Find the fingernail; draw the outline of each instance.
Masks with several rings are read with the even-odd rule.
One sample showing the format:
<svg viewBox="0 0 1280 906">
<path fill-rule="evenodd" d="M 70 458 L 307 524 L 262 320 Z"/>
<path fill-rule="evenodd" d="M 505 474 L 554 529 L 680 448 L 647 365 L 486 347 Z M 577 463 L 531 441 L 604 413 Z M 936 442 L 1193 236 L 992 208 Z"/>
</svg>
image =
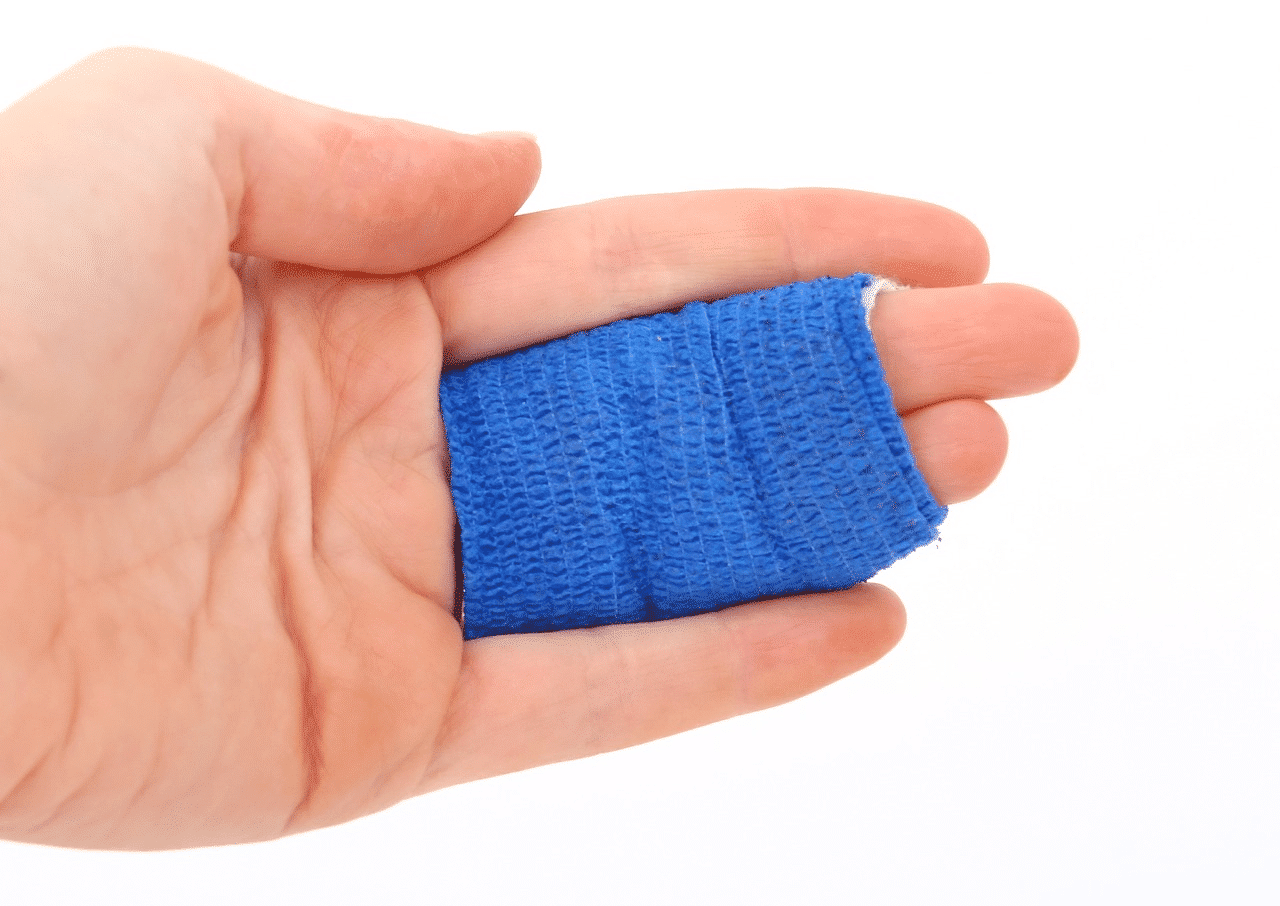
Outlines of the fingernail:
<svg viewBox="0 0 1280 906">
<path fill-rule="evenodd" d="M 502 139 L 503 140 L 522 139 L 531 141 L 536 144 L 538 141 L 537 136 L 530 132 L 518 131 L 494 131 L 479 134 L 481 137 Z"/>
</svg>

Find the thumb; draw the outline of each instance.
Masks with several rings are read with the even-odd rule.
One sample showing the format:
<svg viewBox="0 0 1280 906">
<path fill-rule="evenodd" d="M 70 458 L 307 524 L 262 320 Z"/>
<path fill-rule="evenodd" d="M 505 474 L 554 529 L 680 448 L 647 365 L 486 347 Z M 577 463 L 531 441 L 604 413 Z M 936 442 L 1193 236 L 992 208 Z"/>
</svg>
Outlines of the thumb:
<svg viewBox="0 0 1280 906">
<path fill-rule="evenodd" d="M 232 251 L 332 269 L 394 274 L 425 267 L 452 257 L 494 234 L 516 213 L 534 187 L 540 170 L 540 152 L 532 136 L 510 133 L 470 136 L 401 121 L 353 115 L 293 99 L 231 76 L 221 76 L 230 114 L 224 126 L 221 179 L 234 223 Z"/>
<path fill-rule="evenodd" d="M 532 191 L 540 170 L 540 153 L 532 137 L 519 134 L 465 135 L 402 121 L 350 114 L 285 96 L 211 66 L 175 55 L 134 48 L 119 48 L 99 53 L 81 65 L 99 77 L 136 87 L 168 86 L 167 94 L 181 99 L 187 125 L 195 129 L 212 163 L 225 198 L 231 251 L 321 268 L 376 273 L 402 273 L 442 261 L 489 237 L 513 216 Z"/>
</svg>

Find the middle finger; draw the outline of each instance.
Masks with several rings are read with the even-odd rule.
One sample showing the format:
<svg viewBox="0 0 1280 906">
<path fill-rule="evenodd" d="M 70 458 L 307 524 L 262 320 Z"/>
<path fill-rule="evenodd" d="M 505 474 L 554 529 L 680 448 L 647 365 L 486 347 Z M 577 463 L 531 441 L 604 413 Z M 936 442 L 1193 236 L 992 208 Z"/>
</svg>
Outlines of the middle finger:
<svg viewBox="0 0 1280 906">
<path fill-rule="evenodd" d="M 1013 284 L 986 284 L 942 289 L 913 289 L 880 294 L 872 314 L 871 329 L 897 411 L 902 414 L 946 400 L 965 399 L 993 400 L 1036 393 L 1059 383 L 1075 362 L 1078 338 L 1071 316 L 1055 299 L 1037 290 Z"/>
</svg>

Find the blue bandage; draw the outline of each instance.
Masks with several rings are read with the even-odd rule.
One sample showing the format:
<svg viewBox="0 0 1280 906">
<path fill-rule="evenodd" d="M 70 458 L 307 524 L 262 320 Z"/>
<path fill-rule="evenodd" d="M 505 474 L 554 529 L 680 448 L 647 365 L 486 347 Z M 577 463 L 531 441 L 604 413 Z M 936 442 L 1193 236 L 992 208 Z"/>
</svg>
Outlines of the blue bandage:
<svg viewBox="0 0 1280 906">
<path fill-rule="evenodd" d="M 450 451 L 452 492 L 460 529 L 463 629 L 466 638 L 669 619 L 765 597 L 851 587 L 935 538 L 946 511 L 935 502 L 914 464 L 866 323 L 862 295 L 875 278 L 861 274 L 784 286 L 597 328 L 447 373 L 441 379 L 441 402 Z"/>
</svg>

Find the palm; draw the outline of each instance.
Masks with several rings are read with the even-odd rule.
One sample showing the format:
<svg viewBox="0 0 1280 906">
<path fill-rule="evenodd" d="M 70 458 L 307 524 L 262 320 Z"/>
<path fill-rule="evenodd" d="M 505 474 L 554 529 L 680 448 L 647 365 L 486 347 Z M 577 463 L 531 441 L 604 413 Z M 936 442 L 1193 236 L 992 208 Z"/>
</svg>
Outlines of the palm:
<svg viewBox="0 0 1280 906">
<path fill-rule="evenodd" d="M 248 539 L 240 556 L 223 558 L 229 608 L 246 607 L 237 590 L 255 587 L 261 596 L 250 612 L 267 617 L 260 631 L 271 647 L 260 682 L 246 685 L 236 710 L 257 716 L 263 728 L 275 728 L 276 750 L 231 762 L 294 779 L 288 788 L 280 784 L 279 824 L 266 832 L 330 823 L 391 804 L 420 790 L 422 768 L 457 681 L 463 649 L 454 617 L 453 521 L 446 468 L 447 455 L 437 396 L 442 355 L 440 325 L 422 284 L 417 278 L 349 276 L 249 260 L 242 268 L 258 334 L 259 357 L 245 364 L 257 393 L 245 402 L 244 439 L 229 464 L 237 475 L 236 498 L 262 500 L 263 507 L 232 506 L 215 531 Z M 273 707 L 263 707 L 261 688 L 290 689 Z M 232 774 L 225 794 L 242 794 L 241 778 Z M 242 638 L 223 639 L 231 651 L 243 646 Z"/>
<path fill-rule="evenodd" d="M 27 530 L 42 538 L 45 563 L 66 563 L 75 578 L 62 602 L 39 609 L 47 624 L 35 628 L 77 664 L 74 689 L 54 670 L 39 693 L 49 718 L 76 724 L 61 774 L 73 782 L 85 779 L 119 790 L 129 809 L 112 817 L 112 833 L 130 838 L 179 811 L 202 815 L 215 840 L 263 836 L 360 814 L 416 792 L 423 749 L 456 681 L 462 648 L 453 607 L 453 530 L 436 393 L 441 356 L 439 325 L 417 279 L 351 277 L 251 260 L 239 263 L 250 290 L 243 303 L 235 274 L 160 274 L 154 300 L 102 286 L 116 315 L 113 326 L 137 351 L 109 370 L 85 369 L 61 393 L 84 402 L 73 420 L 51 406 L 36 451 L 70 451 L 56 458 L 31 456 L 27 476 L 46 504 Z M 63 346 L 88 345 L 81 358 L 92 358 L 104 336 L 66 336 Z M 218 287 L 202 300 L 183 293 L 192 284 Z M 164 321 L 145 316 L 157 303 L 175 314 Z M 174 319 L 198 324 L 196 331 L 174 331 Z"/>
<path fill-rule="evenodd" d="M 881 271 L 915 285 L 960 287 L 983 277 L 986 248 L 968 222 L 928 205 L 843 191 L 733 192 L 621 200 L 510 219 L 536 178 L 536 152 L 527 140 L 479 140 L 316 110 L 187 62 L 147 56 L 106 61 L 107 95 L 143 105 L 138 117 L 101 125 L 85 73 L 54 83 L 0 120 L 0 196 L 17 200 L 0 246 L 2 401 L 10 429 L 0 448 L 0 562 L 12 565 L 0 599 L 0 726 L 11 741 L 0 753 L 0 835 L 86 846 L 171 846 L 258 839 L 343 820 L 447 784 L 629 745 L 796 697 L 876 660 L 902 632 L 901 605 L 878 586 L 740 608 L 653 627 L 613 627 L 464 643 L 454 617 L 454 529 L 438 395 L 440 369 L 629 315 L 828 272 Z M 1074 356 L 1074 329 L 1055 302 L 1022 287 L 908 291 L 877 309 L 876 339 L 921 470 L 943 503 L 971 497 L 995 476 L 1005 443 L 998 417 L 979 400 L 1041 389 L 1060 379 Z M 66 163 L 31 145 L 31 134 L 48 135 Z"/>
</svg>

